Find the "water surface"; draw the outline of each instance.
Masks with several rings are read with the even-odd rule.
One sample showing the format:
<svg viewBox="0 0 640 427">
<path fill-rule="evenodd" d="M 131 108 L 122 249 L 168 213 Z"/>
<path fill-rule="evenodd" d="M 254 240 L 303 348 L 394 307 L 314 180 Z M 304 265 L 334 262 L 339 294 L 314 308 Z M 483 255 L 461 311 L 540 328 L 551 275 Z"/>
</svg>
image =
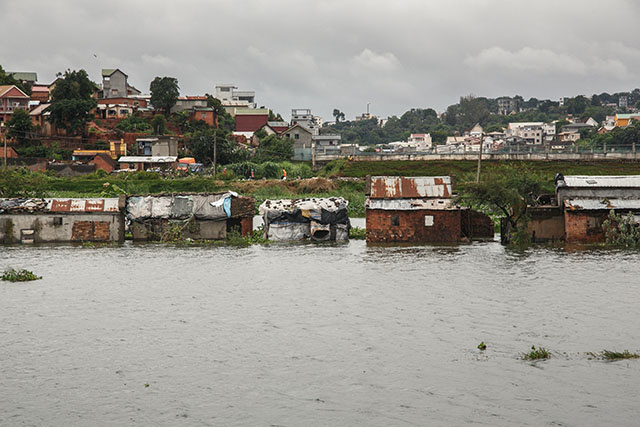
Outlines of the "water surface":
<svg viewBox="0 0 640 427">
<path fill-rule="evenodd" d="M 640 266 L 637 253 L 535 249 L 523 254 L 514 253 L 493 242 L 458 246 L 368 247 L 363 241 L 326 245 L 307 244 L 201 248 L 127 244 L 121 247 L 93 248 L 58 246 L 0 248 L 0 266 L 26 267 L 45 277 L 39 281 L 19 284 L 0 282 L 0 426 L 166 425 L 227 426 L 337 426 L 512 425 L 541 426 L 637 425 L 640 361 L 605 362 L 591 359 L 584 353 L 603 349 L 640 351 Z M 543 346 L 554 352 L 550 360 L 533 364 L 519 359 L 532 345 Z M 475 348 L 482 340 L 488 344 L 485 353 Z"/>
</svg>

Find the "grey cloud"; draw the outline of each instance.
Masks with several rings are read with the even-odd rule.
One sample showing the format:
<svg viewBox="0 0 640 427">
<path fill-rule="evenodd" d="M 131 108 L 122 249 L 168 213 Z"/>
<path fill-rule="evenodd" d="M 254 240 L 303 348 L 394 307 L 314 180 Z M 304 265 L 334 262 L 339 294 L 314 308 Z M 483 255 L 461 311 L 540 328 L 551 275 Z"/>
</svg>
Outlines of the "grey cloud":
<svg viewBox="0 0 640 427">
<path fill-rule="evenodd" d="M 258 102 L 288 116 L 290 108 L 312 108 L 315 113 L 330 119 L 333 108 L 340 108 L 350 117 L 363 112 L 370 101 L 373 113 L 383 116 L 402 113 L 411 107 L 432 107 L 441 110 L 469 92 L 483 97 L 510 94 L 555 98 L 574 94 L 626 90 L 638 86 L 633 71 L 640 67 L 640 51 L 634 47 L 640 32 L 636 23 L 640 15 L 640 7 L 632 0 L 594 1 L 445 0 L 351 1 L 248 0 L 182 1 L 112 0 L 109 4 L 76 0 L 62 2 L 26 0 L 0 3 L 0 25 L 11 42 L 0 44 L 0 63 L 5 69 L 37 71 L 42 81 L 51 81 L 59 70 L 85 68 L 96 82 L 100 79 L 100 68 L 122 68 L 136 87 L 147 92 L 150 80 L 159 75 L 177 76 L 183 95 L 212 93 L 217 82 L 230 82 L 244 89 L 256 89 Z"/>
</svg>

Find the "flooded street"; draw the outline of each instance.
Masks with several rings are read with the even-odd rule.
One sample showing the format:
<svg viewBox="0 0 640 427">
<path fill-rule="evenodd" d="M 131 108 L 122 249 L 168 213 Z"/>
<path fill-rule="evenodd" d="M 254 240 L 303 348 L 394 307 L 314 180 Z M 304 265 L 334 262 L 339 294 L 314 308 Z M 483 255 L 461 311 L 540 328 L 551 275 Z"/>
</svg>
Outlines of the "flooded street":
<svg viewBox="0 0 640 427">
<path fill-rule="evenodd" d="M 640 360 L 609 362 L 591 359 L 586 353 L 612 350 L 640 351 L 640 265 L 637 253 L 604 251 L 571 252 L 559 249 L 533 249 L 523 254 L 514 253 L 495 242 L 456 246 L 369 247 L 361 240 L 338 245 L 280 244 L 243 248 L 221 247 L 183 247 L 126 244 L 121 247 L 89 248 L 67 246 L 1 247 L 0 267 L 29 268 L 44 279 L 26 283 L 0 282 L 0 426 L 162 425 L 231 426 L 351 426 L 498 425 L 556 426 L 637 425 Z M 552 359 L 533 363 L 519 359 L 533 344 L 551 350 Z M 483 353 L 475 347 L 483 340 L 488 346 Z"/>
</svg>

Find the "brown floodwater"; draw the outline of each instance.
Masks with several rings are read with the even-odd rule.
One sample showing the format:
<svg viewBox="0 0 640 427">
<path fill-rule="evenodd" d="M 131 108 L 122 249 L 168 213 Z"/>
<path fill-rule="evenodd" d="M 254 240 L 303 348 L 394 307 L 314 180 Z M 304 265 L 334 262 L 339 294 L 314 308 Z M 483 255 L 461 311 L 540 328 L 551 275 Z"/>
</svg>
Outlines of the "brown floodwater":
<svg viewBox="0 0 640 427">
<path fill-rule="evenodd" d="M 342 244 L 277 244 L 244 248 L 220 247 L 179 247 L 148 244 L 98 248 L 66 246 L 0 247 L 0 267 L 29 268 L 44 279 L 25 283 L 0 282 L 0 426 L 176 426 L 370 426 L 481 425 L 632 426 L 638 423 L 640 360 L 609 362 L 594 359 L 586 353 L 607 350 L 640 350 L 640 267 L 638 252 L 570 250 L 537 248 L 518 254 L 492 242 L 457 246 L 369 247 L 361 240 Z M 529 363 L 520 358 L 532 345 L 545 347 L 553 353 L 549 360 Z M 488 347 L 483 353 L 475 347 L 483 340 Z"/>
</svg>

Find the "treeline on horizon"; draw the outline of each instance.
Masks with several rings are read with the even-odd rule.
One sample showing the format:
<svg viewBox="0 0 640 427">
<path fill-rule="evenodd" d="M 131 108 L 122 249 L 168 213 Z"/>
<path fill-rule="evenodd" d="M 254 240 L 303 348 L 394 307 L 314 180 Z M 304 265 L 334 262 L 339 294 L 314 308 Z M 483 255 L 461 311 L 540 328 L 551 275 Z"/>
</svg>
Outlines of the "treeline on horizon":
<svg viewBox="0 0 640 427">
<path fill-rule="evenodd" d="M 434 143 L 444 143 L 447 136 L 460 135 L 469 130 L 478 122 L 486 132 L 501 131 L 511 122 L 550 122 L 557 121 L 557 130 L 569 123 L 566 119 L 568 115 L 585 121 L 589 116 L 600 123 L 608 116 L 631 111 L 610 105 L 617 104 L 620 96 L 628 96 L 628 105 L 638 108 L 640 103 L 640 89 L 636 88 L 634 91 L 610 94 L 605 92 L 587 97 L 581 95 L 566 99 L 564 106 L 555 101 L 532 98 L 526 101 L 519 95 L 512 98 L 518 102 L 522 111 L 508 115 L 498 114 L 498 98 L 478 97 L 471 95 L 461 97 L 459 102 L 449 106 L 441 116 L 432 108 L 413 108 L 399 116 L 391 116 L 383 127 L 379 126 L 377 119 L 353 121 L 338 121 L 334 124 L 322 128 L 322 133 L 340 133 L 344 144 L 374 145 L 406 140 L 413 133 L 430 133 Z M 613 132 L 621 135 L 596 135 L 595 132 L 582 131 L 579 144 L 585 146 L 596 146 L 606 143 L 615 145 L 617 141 L 629 142 L 628 130 L 622 137 L 622 128 Z M 633 136 L 638 134 L 635 128 Z"/>
</svg>

